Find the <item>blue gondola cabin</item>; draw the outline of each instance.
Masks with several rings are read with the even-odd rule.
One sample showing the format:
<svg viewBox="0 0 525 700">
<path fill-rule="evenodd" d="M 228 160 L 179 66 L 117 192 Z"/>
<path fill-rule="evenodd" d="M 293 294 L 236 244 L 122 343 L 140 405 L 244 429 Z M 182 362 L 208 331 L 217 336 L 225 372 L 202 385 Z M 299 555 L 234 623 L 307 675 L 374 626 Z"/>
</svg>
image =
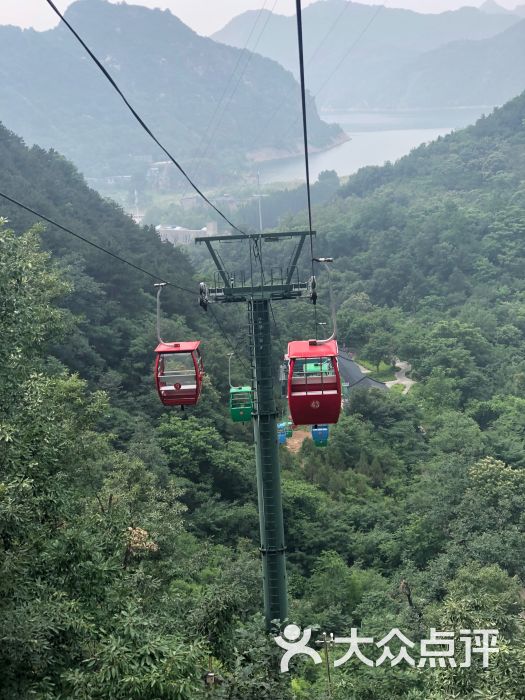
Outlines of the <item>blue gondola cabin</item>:
<svg viewBox="0 0 525 700">
<path fill-rule="evenodd" d="M 315 445 L 319 447 L 323 447 L 327 446 L 328 442 L 329 434 L 329 426 L 327 425 L 312 426 L 312 438 Z"/>
<path fill-rule="evenodd" d="M 278 445 L 285 445 L 287 441 L 286 427 L 285 423 L 279 423 L 277 426 Z"/>
</svg>

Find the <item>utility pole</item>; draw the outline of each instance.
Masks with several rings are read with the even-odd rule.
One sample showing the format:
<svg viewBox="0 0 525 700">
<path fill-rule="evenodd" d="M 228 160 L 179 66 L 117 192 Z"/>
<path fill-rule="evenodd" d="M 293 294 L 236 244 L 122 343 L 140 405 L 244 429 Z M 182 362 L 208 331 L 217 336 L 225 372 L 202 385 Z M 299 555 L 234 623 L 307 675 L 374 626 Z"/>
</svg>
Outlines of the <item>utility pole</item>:
<svg viewBox="0 0 525 700">
<path fill-rule="evenodd" d="M 273 621 L 284 622 L 288 614 L 286 564 L 286 548 L 285 544 L 277 428 L 278 413 L 274 395 L 274 379 L 270 317 L 270 305 L 272 300 L 293 300 L 307 292 L 308 284 L 299 282 L 297 265 L 304 243 L 310 232 L 269 233 L 248 236 L 238 235 L 197 238 L 196 243 L 205 243 L 217 269 L 217 286 L 208 289 L 209 302 L 214 303 L 246 302 L 248 306 L 252 375 L 254 395 L 253 419 L 262 566 L 263 574 L 264 611 L 267 630 Z M 263 243 L 281 239 L 299 239 L 293 250 L 288 267 L 277 276 L 273 271 L 270 283 L 266 283 L 262 270 L 259 284 L 254 280 L 236 282 L 235 275 L 223 267 L 222 260 L 214 248 L 214 243 L 247 241 L 249 246 L 255 246 L 261 257 Z"/>
<path fill-rule="evenodd" d="M 257 190 L 257 194 L 254 194 L 251 196 L 257 198 L 258 202 L 259 231 L 259 233 L 263 233 L 263 227 L 262 204 L 262 198 L 270 195 L 261 193 L 260 182 L 260 173 L 258 170 L 257 175 L 257 184 L 258 188 Z"/>
<path fill-rule="evenodd" d="M 257 174 L 258 194 L 258 200 L 259 222 L 259 232 L 261 233 L 263 232 L 262 211 L 261 197 L 260 182 L 260 174 L 258 170 Z"/>
</svg>

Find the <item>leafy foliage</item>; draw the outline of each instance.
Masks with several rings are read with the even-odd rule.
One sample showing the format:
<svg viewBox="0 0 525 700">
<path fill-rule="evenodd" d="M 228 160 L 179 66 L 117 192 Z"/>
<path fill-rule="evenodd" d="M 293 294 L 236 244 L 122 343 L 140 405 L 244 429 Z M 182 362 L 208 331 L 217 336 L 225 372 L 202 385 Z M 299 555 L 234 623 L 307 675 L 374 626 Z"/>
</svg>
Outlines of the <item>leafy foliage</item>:
<svg viewBox="0 0 525 700">
<path fill-rule="evenodd" d="M 356 351 L 377 349 L 410 361 L 417 384 L 407 395 L 354 388 L 326 449 L 319 450 L 307 439 L 298 454 L 287 453 L 281 461 L 291 601 L 290 620 L 316 628 L 315 645 L 322 631 L 347 633 L 352 626 L 379 639 L 396 626 L 419 645 L 430 629 L 499 628 L 499 650 L 488 667 L 413 670 L 387 666 L 371 668 L 353 662 L 333 672 L 333 698 L 428 700 L 524 697 L 523 623 L 525 468 L 523 305 L 522 195 L 525 100 L 523 96 L 471 129 L 417 151 L 397 165 L 353 177 L 337 199 L 318 211 L 325 251 L 339 256 L 334 277 L 342 339 Z M 208 350 L 206 397 L 189 417 L 159 411 L 149 376 L 154 335 L 154 297 L 143 278 L 50 231 L 24 233 L 30 222 L 10 207 L 2 207 L 16 233 L 3 226 L 0 232 L 0 695 L 7 700 L 85 698 L 243 698 L 322 699 L 327 693 L 326 669 L 297 659 L 290 674 L 279 674 L 279 650 L 262 628 L 255 471 L 247 428 L 229 425 L 221 396 L 228 388 L 224 341 L 181 296 L 166 294 L 167 332 L 202 336 Z M 150 229 L 139 229 L 114 206 L 87 190 L 72 168 L 55 154 L 25 149 L 16 138 L 1 130 L 5 167 L 0 177 L 18 191 L 27 190 L 44 210 L 110 244 L 135 262 L 150 263 L 185 286 L 192 284 L 193 269 L 184 255 L 160 243 Z M 301 306 L 275 309 L 287 335 L 303 333 L 311 314 Z M 68 197 L 53 198 L 50 173 Z M 227 330 L 236 339 L 238 318 L 232 313 Z"/>
</svg>

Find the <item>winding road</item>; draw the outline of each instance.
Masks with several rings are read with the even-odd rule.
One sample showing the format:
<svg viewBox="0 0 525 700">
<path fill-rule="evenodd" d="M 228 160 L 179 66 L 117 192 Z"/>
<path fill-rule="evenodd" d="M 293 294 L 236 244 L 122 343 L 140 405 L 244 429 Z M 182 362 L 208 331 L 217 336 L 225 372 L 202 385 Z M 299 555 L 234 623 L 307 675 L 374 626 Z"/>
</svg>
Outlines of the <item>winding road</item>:
<svg viewBox="0 0 525 700">
<path fill-rule="evenodd" d="M 396 359 L 395 363 L 397 367 L 400 367 L 399 371 L 395 372 L 395 380 L 388 381 L 385 383 L 388 388 L 390 388 L 396 385 L 403 385 L 403 394 L 407 394 L 412 386 L 416 383 L 415 381 L 406 376 L 406 373 L 410 371 L 411 367 L 410 363 Z"/>
</svg>

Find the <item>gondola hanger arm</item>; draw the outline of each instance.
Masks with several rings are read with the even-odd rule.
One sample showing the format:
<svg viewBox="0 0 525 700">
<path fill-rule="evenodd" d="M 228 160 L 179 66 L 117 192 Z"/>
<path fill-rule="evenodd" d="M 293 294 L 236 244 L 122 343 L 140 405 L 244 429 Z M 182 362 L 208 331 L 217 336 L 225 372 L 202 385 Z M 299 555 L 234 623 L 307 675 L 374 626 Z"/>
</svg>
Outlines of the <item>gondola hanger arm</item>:
<svg viewBox="0 0 525 700">
<path fill-rule="evenodd" d="M 229 382 L 230 388 L 234 388 L 234 387 L 231 381 L 231 361 L 234 354 L 233 352 L 232 352 L 228 354 L 229 360 Z"/>
<path fill-rule="evenodd" d="M 314 341 L 309 341 L 313 344 L 318 345 L 330 342 L 337 338 L 337 323 L 334 298 L 329 263 L 333 262 L 333 257 L 321 257 L 319 258 L 313 258 L 314 261 L 323 264 L 328 274 L 329 288 L 330 304 L 332 319 L 333 331 L 330 337 L 324 340 L 317 339 Z"/>
<path fill-rule="evenodd" d="M 157 289 L 157 338 L 159 343 L 164 343 L 164 342 L 161 336 L 160 329 L 160 296 L 163 288 L 168 283 L 162 282 L 160 283 L 155 283 L 154 285 Z"/>
</svg>

